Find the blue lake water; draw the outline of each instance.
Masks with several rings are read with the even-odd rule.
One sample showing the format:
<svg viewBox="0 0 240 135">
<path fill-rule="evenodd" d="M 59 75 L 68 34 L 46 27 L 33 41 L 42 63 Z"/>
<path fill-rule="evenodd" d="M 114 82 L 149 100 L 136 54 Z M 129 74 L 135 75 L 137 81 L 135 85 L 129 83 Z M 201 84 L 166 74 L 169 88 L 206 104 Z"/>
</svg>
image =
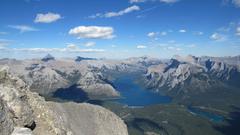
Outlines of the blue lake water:
<svg viewBox="0 0 240 135">
<path fill-rule="evenodd" d="M 224 117 L 216 114 L 204 111 L 204 110 L 192 107 L 188 107 L 188 110 L 192 113 L 198 115 L 198 116 L 206 118 L 213 122 L 222 122 L 224 119 Z"/>
<path fill-rule="evenodd" d="M 120 93 L 122 98 L 114 100 L 115 101 L 120 103 L 125 104 L 129 106 L 145 106 L 155 104 L 171 103 L 171 98 L 167 96 L 163 96 L 158 93 L 154 93 L 147 89 L 146 89 L 138 84 L 136 82 L 139 76 L 128 74 L 130 75 L 123 75 L 119 76 L 116 80 L 113 81 L 113 83 L 115 87 Z"/>
</svg>

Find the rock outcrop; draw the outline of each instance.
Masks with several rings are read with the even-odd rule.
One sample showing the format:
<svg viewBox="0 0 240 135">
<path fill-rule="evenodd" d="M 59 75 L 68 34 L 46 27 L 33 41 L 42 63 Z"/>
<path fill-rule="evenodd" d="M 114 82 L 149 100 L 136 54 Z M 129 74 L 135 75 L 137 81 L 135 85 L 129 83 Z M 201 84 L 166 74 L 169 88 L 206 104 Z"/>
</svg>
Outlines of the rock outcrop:
<svg viewBox="0 0 240 135">
<path fill-rule="evenodd" d="M 3 135 L 7 135 L 11 134 L 14 129 L 13 120 L 11 118 L 10 114 L 11 114 L 7 106 L 3 100 L 1 98 L 0 101 L 0 133 Z"/>
<path fill-rule="evenodd" d="M 55 112 L 50 109 L 44 99 L 40 97 L 37 93 L 33 93 L 29 91 L 28 86 L 20 79 L 9 74 L 8 71 L 8 67 L 5 67 L 0 70 L 0 96 L 1 104 L 3 111 L 3 115 L 0 115 L 0 119 L 4 120 L 3 128 L 5 128 L 12 132 L 16 135 L 22 133 L 30 134 L 32 132 L 36 135 L 46 134 L 51 135 L 64 135 L 71 134 L 71 131 L 65 128 L 64 124 L 61 120 L 61 116 L 57 116 Z M 3 131 L 4 134 L 9 135 L 10 132 Z"/>
<path fill-rule="evenodd" d="M 2 97 L 2 99 L 7 105 L 7 106 L 11 112 L 15 125 L 20 126 L 28 126 L 30 127 L 33 123 L 33 111 L 30 106 L 28 102 L 27 92 L 26 89 L 27 87 L 23 81 L 17 78 L 9 76 L 8 73 L 8 68 L 6 67 L 0 70 L 0 97 Z"/>
<path fill-rule="evenodd" d="M 55 111 L 59 113 L 56 115 L 62 116 L 63 120 L 65 123 L 69 123 L 68 128 L 72 130 L 73 134 L 78 135 L 82 134 L 83 135 L 128 135 L 127 127 L 121 119 L 113 113 L 107 110 L 102 107 L 89 104 L 85 103 L 81 104 L 74 103 L 70 102 L 72 103 L 52 103 L 51 106 L 53 110 L 57 110 Z"/>
<path fill-rule="evenodd" d="M 94 105 L 87 104 L 65 103 L 46 102 L 43 97 L 41 97 L 36 93 L 30 91 L 28 86 L 20 79 L 9 74 L 9 67 L 5 67 L 0 70 L 0 134 L 3 135 L 45 135 L 112 135 L 126 135 L 128 134 L 126 125 L 124 123 L 120 118 L 113 113 L 101 107 Z"/>
</svg>

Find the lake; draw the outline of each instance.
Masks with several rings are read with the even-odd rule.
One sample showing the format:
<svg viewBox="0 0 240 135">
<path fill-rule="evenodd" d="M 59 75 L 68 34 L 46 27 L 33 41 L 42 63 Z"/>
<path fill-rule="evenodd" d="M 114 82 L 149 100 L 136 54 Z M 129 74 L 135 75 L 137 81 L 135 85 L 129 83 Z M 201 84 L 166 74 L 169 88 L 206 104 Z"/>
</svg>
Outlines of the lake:
<svg viewBox="0 0 240 135">
<path fill-rule="evenodd" d="M 171 102 L 171 98 L 167 96 L 164 96 L 158 93 L 155 93 L 151 91 L 148 89 L 146 89 L 137 83 L 135 82 L 141 77 L 140 75 L 130 74 L 126 74 L 118 76 L 118 78 L 113 81 L 113 84 L 118 91 L 120 92 L 121 96 L 121 98 L 120 99 L 116 99 L 113 101 L 128 105 L 129 106 L 144 106 L 156 104 L 170 103 Z"/>
<path fill-rule="evenodd" d="M 191 107 L 189 105 L 188 110 L 188 111 L 201 117 L 207 118 L 208 119 L 213 122 L 222 122 L 224 119 L 224 117 L 216 114 L 205 111 L 199 108 Z"/>
</svg>

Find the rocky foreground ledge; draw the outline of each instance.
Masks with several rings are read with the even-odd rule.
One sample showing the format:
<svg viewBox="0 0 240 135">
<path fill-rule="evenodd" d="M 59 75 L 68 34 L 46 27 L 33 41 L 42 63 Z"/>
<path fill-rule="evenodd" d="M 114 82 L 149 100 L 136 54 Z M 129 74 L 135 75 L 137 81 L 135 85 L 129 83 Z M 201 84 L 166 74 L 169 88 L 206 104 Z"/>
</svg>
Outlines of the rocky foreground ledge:
<svg viewBox="0 0 240 135">
<path fill-rule="evenodd" d="M 67 103 L 63 103 L 47 102 L 41 97 L 36 93 L 30 91 L 28 86 L 20 79 L 8 73 L 8 67 L 3 67 L 0 71 L 0 134 L 3 135 L 127 135 L 128 133 L 127 128 L 123 121 L 117 116 L 113 113 L 99 106 L 87 104 Z"/>
</svg>

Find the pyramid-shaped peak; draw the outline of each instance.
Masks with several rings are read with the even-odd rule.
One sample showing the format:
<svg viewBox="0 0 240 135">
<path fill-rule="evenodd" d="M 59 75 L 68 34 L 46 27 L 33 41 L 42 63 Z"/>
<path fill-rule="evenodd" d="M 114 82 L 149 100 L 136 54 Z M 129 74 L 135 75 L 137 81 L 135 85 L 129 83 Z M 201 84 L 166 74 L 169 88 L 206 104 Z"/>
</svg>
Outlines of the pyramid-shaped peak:
<svg viewBox="0 0 240 135">
<path fill-rule="evenodd" d="M 50 60 L 55 60 L 55 59 L 51 54 L 47 54 L 46 56 L 42 58 L 42 61 L 46 62 Z"/>
</svg>

